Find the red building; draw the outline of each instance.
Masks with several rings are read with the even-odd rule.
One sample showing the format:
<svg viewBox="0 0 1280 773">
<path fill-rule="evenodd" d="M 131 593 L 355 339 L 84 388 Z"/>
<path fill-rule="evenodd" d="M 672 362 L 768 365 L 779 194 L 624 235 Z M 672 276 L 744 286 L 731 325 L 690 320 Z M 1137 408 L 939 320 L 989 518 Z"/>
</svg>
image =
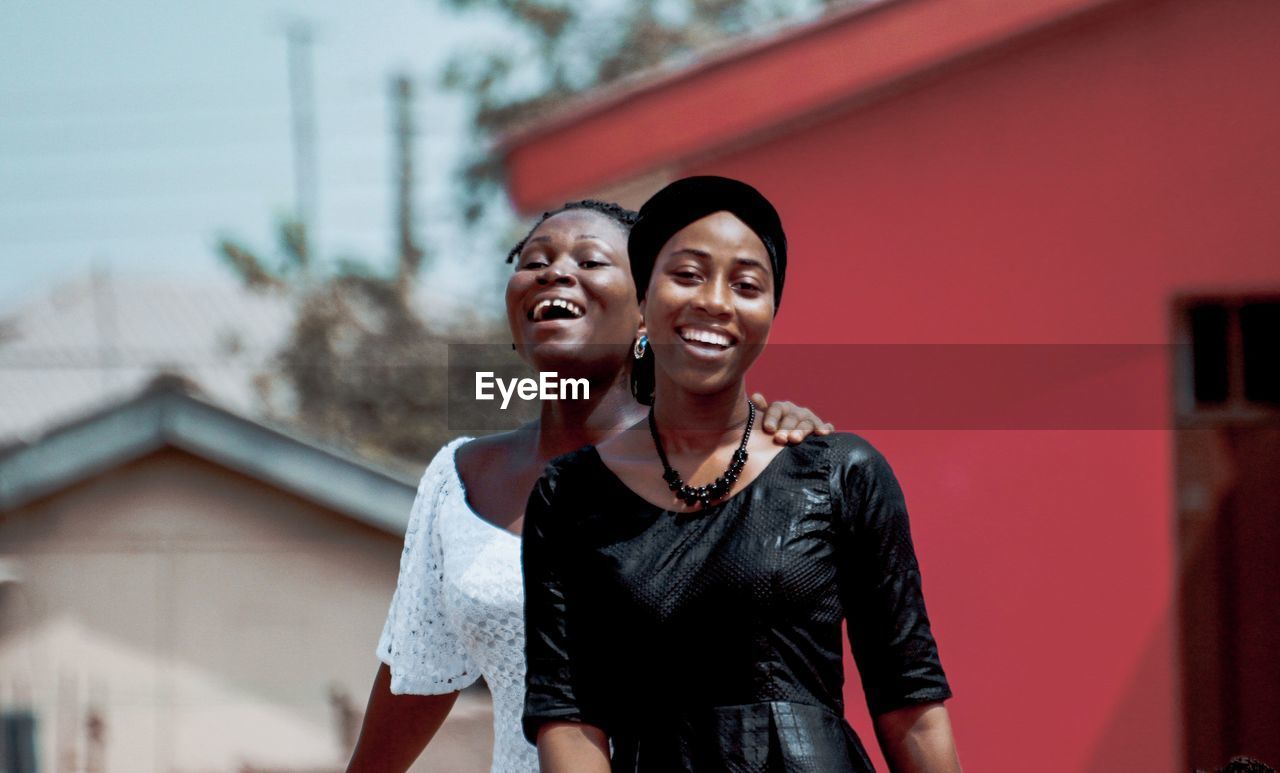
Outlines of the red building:
<svg viewBox="0 0 1280 773">
<path fill-rule="evenodd" d="M 950 706 L 964 763 L 976 771 L 1167 771 L 1223 765 L 1236 752 L 1280 764 L 1280 569 L 1280 350 L 1280 4 L 1269 0 L 894 0 L 834 14 L 802 28 L 595 94 L 505 142 L 511 198 L 527 214 L 590 193 L 636 205 L 669 179 L 710 172 L 750 180 L 779 206 L 792 244 L 786 301 L 752 386 L 804 403 L 875 442 L 893 462 L 908 495 L 932 616 L 956 695 Z M 848 687 L 849 716 L 865 739 L 873 738 L 855 678 Z M 925 381 L 877 381 L 886 362 Z M 1020 373 L 1009 395 L 991 374 L 1002 367 Z M 878 394 L 893 404 L 879 415 L 863 398 Z M 1031 410 L 1019 412 L 1020 388 L 1030 389 Z"/>
</svg>

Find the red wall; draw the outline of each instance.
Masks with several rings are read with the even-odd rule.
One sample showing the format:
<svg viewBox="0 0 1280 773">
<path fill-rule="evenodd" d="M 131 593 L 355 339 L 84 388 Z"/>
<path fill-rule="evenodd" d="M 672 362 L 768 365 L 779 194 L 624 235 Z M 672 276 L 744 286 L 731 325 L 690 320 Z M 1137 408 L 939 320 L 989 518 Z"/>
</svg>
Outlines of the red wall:
<svg viewBox="0 0 1280 773">
<path fill-rule="evenodd" d="M 995 39 L 1002 39 L 1117 0 L 884 0 L 874 3 L 840 3 L 818 23 L 802 24 L 713 55 L 684 70 L 664 75 L 651 73 L 598 92 L 547 121 L 505 139 L 504 147 L 511 199 L 522 212 L 533 212 L 559 204 L 566 191 L 596 189 L 602 180 L 613 181 L 715 145 L 821 108 L 846 94 L 873 90 L 934 62 L 949 60 Z M 586 162 L 565 164 L 566 157 Z"/>
<path fill-rule="evenodd" d="M 891 98 L 783 132 L 774 140 L 680 170 L 735 176 L 755 183 L 779 206 L 793 246 L 786 295 L 772 341 L 776 343 L 1149 343 L 1169 341 L 1172 296 L 1183 291 L 1280 289 L 1280 57 L 1275 56 L 1280 7 L 1274 0 L 1140 2 L 950 70 Z M 1184 769 L 1176 682 L 1173 440 L 1170 430 L 860 430 L 846 395 L 858 362 L 823 362 L 841 352 L 827 347 L 807 375 L 767 354 L 752 379 L 767 394 L 809 404 L 843 429 L 862 432 L 886 453 L 907 491 L 930 609 L 956 696 L 950 705 L 963 760 L 970 771 L 1160 771 Z M 871 746 L 873 737 L 855 683 L 849 689 L 850 717 Z M 1169 376 L 1159 371 L 1146 398 L 1171 413 Z M 949 384 L 941 378 L 930 394 L 945 396 Z"/>
<path fill-rule="evenodd" d="M 1274 54 L 1280 4 L 1244 0 L 1220 3 L 1170 2 L 1147 5 L 1014 49 L 881 103 L 790 133 L 772 142 L 686 171 L 735 176 L 755 183 L 778 204 L 791 239 L 793 261 L 773 343 L 1157 343 L 1169 340 L 1171 296 L 1189 290 L 1280 287 L 1280 60 Z M 1174 489 L 1169 431 L 873 431 L 865 433 L 893 462 L 907 492 L 932 615 L 956 696 L 950 707 L 966 769 L 980 771 L 1149 771 L 1181 769 L 1180 717 L 1176 694 Z M 811 404 L 846 430 L 842 382 L 769 369 L 767 359 L 752 376 L 767 393 Z M 850 713 L 864 739 L 873 738 L 855 683 L 849 691 Z M 1149 395 L 1167 406 L 1168 388 Z"/>
</svg>

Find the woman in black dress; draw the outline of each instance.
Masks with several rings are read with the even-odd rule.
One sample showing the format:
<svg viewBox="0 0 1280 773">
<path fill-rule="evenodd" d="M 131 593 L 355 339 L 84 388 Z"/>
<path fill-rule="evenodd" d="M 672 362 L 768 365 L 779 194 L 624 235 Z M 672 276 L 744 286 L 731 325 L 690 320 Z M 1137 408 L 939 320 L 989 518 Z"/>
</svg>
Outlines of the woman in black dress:
<svg viewBox="0 0 1280 773">
<path fill-rule="evenodd" d="M 524 731 L 538 746 L 543 773 L 712 771 L 833 773 L 872 770 L 863 747 L 843 716 L 841 623 L 846 622 L 881 747 L 894 771 L 958 771 L 959 765 L 943 700 L 950 696 L 925 611 L 901 490 L 883 457 L 857 435 L 837 434 L 781 449 L 753 430 L 756 414 L 745 397 L 744 376 L 767 339 L 785 279 L 786 239 L 774 208 L 752 187 L 726 178 L 702 177 L 676 181 L 645 203 L 628 244 L 645 322 L 634 354 L 652 360 L 652 381 L 638 375 L 632 387 L 653 409 L 633 430 L 553 461 L 533 492 L 526 513 L 524 548 L 528 671 Z"/>
</svg>

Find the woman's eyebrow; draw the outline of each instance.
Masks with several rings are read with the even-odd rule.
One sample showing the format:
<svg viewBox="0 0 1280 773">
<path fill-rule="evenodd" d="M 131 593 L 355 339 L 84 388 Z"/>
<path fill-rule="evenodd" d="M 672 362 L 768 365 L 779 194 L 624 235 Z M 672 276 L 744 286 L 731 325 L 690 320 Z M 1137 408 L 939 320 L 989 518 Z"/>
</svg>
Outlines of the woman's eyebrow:
<svg viewBox="0 0 1280 773">
<path fill-rule="evenodd" d="M 711 254 L 707 251 L 691 247 L 682 247 L 672 252 L 671 255 L 677 255 L 685 253 L 701 259 L 706 260 L 711 258 Z"/>
<path fill-rule="evenodd" d="M 694 257 L 704 260 L 708 260 L 712 257 L 710 252 L 698 248 L 690 247 L 682 247 L 672 252 L 671 255 L 687 254 Z M 744 257 L 735 258 L 735 265 L 739 265 L 757 268 L 761 270 L 766 270 L 767 266 L 757 259 Z"/>
<path fill-rule="evenodd" d="M 544 234 L 532 237 L 526 240 L 526 244 L 533 243 L 538 243 L 551 241 L 551 236 Z M 573 238 L 576 240 L 590 239 L 603 241 L 602 237 L 594 234 L 586 233 L 577 235 Z"/>
</svg>

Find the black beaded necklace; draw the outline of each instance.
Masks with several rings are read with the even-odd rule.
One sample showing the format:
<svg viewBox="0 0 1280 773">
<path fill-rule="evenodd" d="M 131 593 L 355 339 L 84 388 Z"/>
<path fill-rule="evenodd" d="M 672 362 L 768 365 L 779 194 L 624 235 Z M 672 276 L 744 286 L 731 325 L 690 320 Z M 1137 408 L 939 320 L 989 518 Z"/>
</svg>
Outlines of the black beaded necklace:
<svg viewBox="0 0 1280 773">
<path fill-rule="evenodd" d="M 649 411 L 648 424 L 659 457 L 664 467 L 663 479 L 678 498 L 690 506 L 700 502 L 704 508 L 726 495 L 737 480 L 748 458 L 747 445 L 753 427 L 756 410 L 754 404 L 748 401 L 749 413 L 742 440 L 724 474 L 716 478 L 714 482 L 700 487 L 693 487 L 685 484 L 678 472 L 670 466 L 657 430 L 653 407 Z"/>
</svg>

